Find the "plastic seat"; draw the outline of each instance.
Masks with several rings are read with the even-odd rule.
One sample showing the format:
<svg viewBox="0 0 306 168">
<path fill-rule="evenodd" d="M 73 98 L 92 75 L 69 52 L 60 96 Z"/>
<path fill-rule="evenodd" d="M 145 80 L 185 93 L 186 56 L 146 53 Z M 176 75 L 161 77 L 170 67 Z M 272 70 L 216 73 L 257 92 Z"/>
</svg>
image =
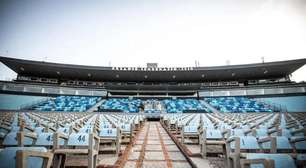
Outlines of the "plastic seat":
<svg viewBox="0 0 306 168">
<path fill-rule="evenodd" d="M 99 137 L 117 137 L 117 129 L 116 128 L 112 128 L 110 129 L 102 129 L 99 134 Z"/>
<path fill-rule="evenodd" d="M 287 137 L 283 136 L 279 136 L 275 137 L 276 139 L 276 149 L 279 150 L 291 150 L 293 149 Z M 269 141 L 267 142 L 262 143 L 262 148 L 265 149 L 270 149 L 271 147 L 271 142 Z"/>
<path fill-rule="evenodd" d="M 79 132 L 80 133 L 93 133 L 93 127 L 84 127 L 80 129 Z"/>
<path fill-rule="evenodd" d="M 47 152 L 47 149 L 43 147 L 10 147 L 3 149 L 0 153 L 0 167 L 3 168 L 15 168 L 16 166 L 16 152 L 20 150 L 25 151 L 34 151 L 43 152 Z M 25 165 L 29 168 L 42 168 L 43 166 L 43 160 L 42 158 L 34 157 L 29 157 L 27 160 L 27 165 Z"/>
<path fill-rule="evenodd" d="M 240 139 L 240 149 L 244 149 L 249 150 L 253 149 L 254 150 L 260 149 L 260 147 L 259 146 L 256 138 L 252 136 L 241 136 L 237 137 Z M 234 141 L 230 143 L 230 145 L 231 149 L 235 149 L 235 141 Z"/>
<path fill-rule="evenodd" d="M 233 136 L 245 136 L 245 132 L 244 134 L 245 130 L 243 129 L 231 129 L 230 135 Z"/>
<path fill-rule="evenodd" d="M 53 146 L 53 133 L 40 133 L 42 134 L 38 134 L 38 135 L 35 145 L 38 146 Z M 64 145 L 64 139 L 60 139 L 59 141 L 59 145 Z"/>
<path fill-rule="evenodd" d="M 299 136 L 293 136 L 295 137 L 291 137 L 290 140 L 294 140 L 293 141 L 297 139 L 302 139 L 304 140 L 300 141 L 294 143 L 295 149 L 299 150 L 306 151 L 306 142 L 305 137 Z"/>
<path fill-rule="evenodd" d="M 88 146 L 89 144 L 89 134 L 87 133 L 71 133 L 69 136 L 67 145 L 70 146 Z"/>
<path fill-rule="evenodd" d="M 34 132 L 38 134 L 43 133 L 45 128 L 43 127 L 36 127 L 34 131 Z"/>
<path fill-rule="evenodd" d="M 274 161 L 275 168 L 296 168 L 295 162 L 294 161 L 290 155 L 286 154 L 272 154 L 256 153 L 249 153 L 247 154 L 246 155 L 246 159 L 270 159 Z M 263 168 L 265 167 L 261 164 L 251 164 L 250 168 Z"/>
<path fill-rule="evenodd" d="M 61 133 L 67 135 L 68 135 L 70 131 L 70 127 L 62 127 L 58 128 L 56 132 Z"/>
<path fill-rule="evenodd" d="M 256 129 L 256 137 L 263 137 L 268 136 L 268 130 L 266 129 Z"/>
<path fill-rule="evenodd" d="M 131 127 L 130 124 L 122 124 L 124 125 L 120 125 L 122 126 L 120 127 L 123 132 L 130 132 L 131 131 Z"/>
<path fill-rule="evenodd" d="M 198 126 L 185 126 L 184 129 L 184 133 L 198 133 Z"/>
<path fill-rule="evenodd" d="M 222 139 L 223 137 L 221 131 L 222 130 L 214 129 L 207 129 L 206 132 L 206 138 L 209 139 Z"/>
<path fill-rule="evenodd" d="M 103 128 L 107 129 L 105 128 L 112 128 L 112 125 L 110 124 L 105 124 L 103 123 L 98 126 L 103 129 Z"/>
<path fill-rule="evenodd" d="M 4 139 L 3 144 L 5 146 L 17 146 L 18 144 L 17 136 L 17 132 L 11 132 L 7 134 Z M 23 143 L 25 145 L 32 145 L 34 141 L 35 140 L 29 137 L 25 137 Z"/>
<path fill-rule="evenodd" d="M 282 129 L 281 131 L 281 135 L 284 136 L 288 137 L 288 138 L 292 137 L 291 131 L 288 129 Z"/>
</svg>

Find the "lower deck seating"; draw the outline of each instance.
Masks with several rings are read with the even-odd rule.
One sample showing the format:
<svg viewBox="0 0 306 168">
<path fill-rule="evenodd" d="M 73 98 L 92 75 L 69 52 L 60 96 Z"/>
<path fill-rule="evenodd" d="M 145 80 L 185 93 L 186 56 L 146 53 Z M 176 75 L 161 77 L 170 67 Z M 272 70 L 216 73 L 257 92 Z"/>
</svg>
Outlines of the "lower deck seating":
<svg viewBox="0 0 306 168">
<path fill-rule="evenodd" d="M 296 167 L 305 166 L 306 160 L 306 113 L 273 113 L 269 112 L 253 113 L 165 113 L 161 114 L 161 123 L 181 150 L 186 150 L 189 157 L 195 155 L 189 151 L 188 147 L 193 144 L 193 148 L 198 150 L 197 157 L 201 156 L 205 158 L 212 156 L 224 161 L 224 167 L 231 167 L 235 168 L 246 167 L 264 167 L 262 165 L 280 167 Z M 17 113 L 11 112 L 0 112 L 0 147 L 1 149 L 0 156 L 8 155 L 7 160 L 11 160 L 15 163 L 8 163 L 9 166 L 16 164 L 16 159 L 21 160 L 33 155 L 22 164 L 31 164 L 35 161 L 38 167 L 43 167 L 44 163 L 52 164 L 53 168 L 61 165 L 65 165 L 68 156 L 82 157 L 86 157 L 86 163 L 88 167 L 96 167 L 98 159 L 98 154 L 105 155 L 111 153 L 117 157 L 122 153 L 121 145 L 128 145 L 132 143 L 134 137 L 138 137 L 137 130 L 140 130 L 145 121 L 144 114 L 108 113 L 93 113 L 85 112 L 77 113 L 71 112 L 67 113 L 55 112 L 21 112 Z M 218 149 L 213 151 L 210 149 Z M 164 133 L 158 136 L 165 135 Z"/>
<path fill-rule="evenodd" d="M 306 126 L 305 121 L 306 113 L 267 113 L 215 113 L 193 114 L 166 114 L 162 116 L 162 122 L 171 134 L 182 141 L 179 141 L 188 148 L 189 145 L 197 146 L 191 148 L 200 148 L 200 153 L 204 159 L 209 156 L 215 156 L 215 154 L 220 154 L 225 157 L 224 164 L 228 167 L 238 168 L 243 167 L 269 167 L 273 166 L 278 168 L 287 167 L 301 167 L 301 165 L 306 165 Z M 212 149 L 220 149 L 218 150 L 210 150 Z M 292 125 L 294 122 L 294 128 Z"/>
<path fill-rule="evenodd" d="M 87 156 L 88 163 L 88 167 L 96 167 L 98 157 L 98 153 L 103 154 L 112 152 L 118 156 L 121 149 L 120 144 L 129 137 L 128 142 L 131 142 L 136 129 L 139 128 L 144 121 L 144 117 L 140 115 L 104 114 L 96 114 L 84 112 L 82 113 L 58 113 L 60 112 L 48 113 L 44 112 L 38 113 L 24 113 L 2 112 L 0 115 L 0 125 L 2 137 L 0 143 L 0 148 L 3 148 L 0 154 L 0 160 L 5 158 L 12 160 L 12 163 L 8 163 L 2 166 L 11 167 L 18 163 L 14 159 L 20 160 L 18 152 L 18 157 L 15 156 L 13 151 L 22 150 L 26 150 L 24 156 L 31 156 L 31 159 L 26 160 L 29 162 L 21 162 L 29 167 L 43 167 L 45 166 L 50 167 L 52 162 L 53 167 L 57 167 L 61 165 L 65 165 L 67 156 L 73 155 L 76 156 Z M 48 160 L 48 164 L 39 164 L 43 162 L 47 163 Z M 54 157 L 53 163 L 52 161 L 52 157 Z M 3 157 L 7 155 L 8 158 Z"/>
</svg>

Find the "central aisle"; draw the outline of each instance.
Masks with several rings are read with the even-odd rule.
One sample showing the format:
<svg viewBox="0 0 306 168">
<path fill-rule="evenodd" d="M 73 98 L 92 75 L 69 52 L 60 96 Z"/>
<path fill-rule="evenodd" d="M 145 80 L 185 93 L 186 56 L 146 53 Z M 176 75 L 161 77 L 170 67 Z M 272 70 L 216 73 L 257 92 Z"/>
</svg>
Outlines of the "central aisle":
<svg viewBox="0 0 306 168">
<path fill-rule="evenodd" d="M 184 156 L 180 151 L 176 145 L 164 129 L 159 122 L 146 122 L 144 127 L 141 130 L 139 134 L 136 138 L 136 142 L 129 152 L 130 154 L 124 166 L 126 168 L 189 168 L 191 167 Z"/>
</svg>

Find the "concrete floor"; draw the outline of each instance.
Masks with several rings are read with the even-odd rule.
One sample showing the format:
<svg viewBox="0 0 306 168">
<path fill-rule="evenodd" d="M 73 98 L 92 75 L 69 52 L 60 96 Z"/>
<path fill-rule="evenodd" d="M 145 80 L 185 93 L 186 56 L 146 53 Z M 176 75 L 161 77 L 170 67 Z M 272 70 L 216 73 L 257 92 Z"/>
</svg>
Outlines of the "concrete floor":
<svg viewBox="0 0 306 168">
<path fill-rule="evenodd" d="M 136 140 L 136 144 L 131 149 L 129 157 L 124 166 L 126 168 L 136 168 L 140 167 L 145 168 L 187 168 L 191 167 L 189 163 L 173 141 L 164 129 L 159 122 L 147 122 L 139 134 Z"/>
</svg>

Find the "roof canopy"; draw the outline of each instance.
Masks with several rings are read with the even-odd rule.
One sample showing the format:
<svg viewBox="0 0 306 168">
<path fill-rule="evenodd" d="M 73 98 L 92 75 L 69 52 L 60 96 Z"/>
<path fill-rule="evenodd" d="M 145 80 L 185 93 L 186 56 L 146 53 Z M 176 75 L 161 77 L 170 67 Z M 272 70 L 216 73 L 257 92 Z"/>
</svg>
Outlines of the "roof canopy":
<svg viewBox="0 0 306 168">
<path fill-rule="evenodd" d="M 145 69 L 139 70 L 136 67 L 134 70 L 121 68 L 120 69 L 111 67 L 87 66 L 80 65 L 62 64 L 46 62 L 25 60 L 5 57 L 0 57 L 0 61 L 14 71 L 19 75 L 41 77 L 63 79 L 94 81 L 117 82 L 189 82 L 212 81 L 220 81 L 243 80 L 260 79 L 281 78 L 289 75 L 301 67 L 306 64 L 306 59 L 300 59 L 274 62 L 238 65 L 205 67 L 181 68 L 171 68 L 161 70 Z"/>
</svg>

